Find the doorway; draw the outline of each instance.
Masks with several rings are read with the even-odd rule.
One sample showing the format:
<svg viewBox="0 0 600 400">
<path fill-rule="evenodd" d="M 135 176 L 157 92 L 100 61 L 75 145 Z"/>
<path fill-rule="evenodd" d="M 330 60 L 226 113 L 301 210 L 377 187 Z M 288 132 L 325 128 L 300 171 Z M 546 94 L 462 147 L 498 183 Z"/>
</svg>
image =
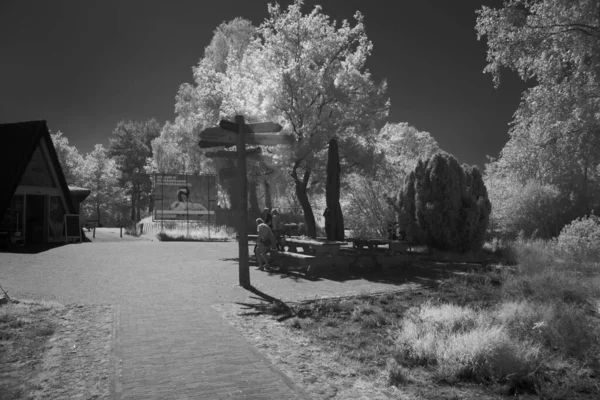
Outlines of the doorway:
<svg viewBox="0 0 600 400">
<path fill-rule="evenodd" d="M 25 219 L 26 217 L 25 226 L 25 236 L 26 244 L 41 244 L 45 243 L 45 236 L 46 206 L 46 195 L 31 195 L 27 194 L 25 203 L 26 205 Z"/>
</svg>

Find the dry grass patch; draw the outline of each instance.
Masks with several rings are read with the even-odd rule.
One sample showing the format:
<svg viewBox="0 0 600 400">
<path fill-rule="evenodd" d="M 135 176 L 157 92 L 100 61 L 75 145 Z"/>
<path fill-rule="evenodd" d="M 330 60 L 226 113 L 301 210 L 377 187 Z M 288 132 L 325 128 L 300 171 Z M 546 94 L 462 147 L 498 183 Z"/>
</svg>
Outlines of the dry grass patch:
<svg viewBox="0 0 600 400">
<path fill-rule="evenodd" d="M 541 377 L 542 357 L 540 346 L 533 343 L 513 339 L 503 325 L 494 323 L 490 315 L 468 307 L 462 307 L 450 304 L 434 305 L 429 301 L 410 310 L 403 319 L 397 334 L 397 357 L 402 365 L 409 367 L 416 365 L 432 367 L 438 379 L 452 383 L 465 379 L 484 382 L 508 383 L 513 387 L 535 392 L 535 386 Z"/>
<path fill-rule="evenodd" d="M 36 302 L 23 300 L 0 307 L 0 391 L 2 399 L 86 398 L 104 399 L 109 397 L 110 375 L 110 358 L 113 323 L 113 309 L 108 306 L 91 306 L 63 305 L 53 302 Z"/>
<path fill-rule="evenodd" d="M 419 367 L 409 368 L 399 364 L 393 356 L 396 352 L 394 321 L 398 321 L 408 309 L 436 296 L 435 290 L 424 290 L 390 293 L 374 296 L 361 296 L 342 299 L 323 299 L 289 305 L 290 309 L 284 311 L 281 306 L 264 304 L 248 308 L 239 305 L 215 306 L 240 332 L 251 343 L 258 347 L 268 359 L 305 390 L 311 399 L 472 399 L 497 399 L 502 398 L 476 384 L 467 382 L 451 386 L 437 381 L 431 371 Z M 275 308 L 281 310 L 281 314 L 274 313 Z"/>
<path fill-rule="evenodd" d="M 489 399 L 506 397 L 557 399 L 600 399 L 600 270 L 598 260 L 574 261 L 555 249 L 552 242 L 519 240 L 512 244 L 498 242 L 486 251 L 502 261 L 502 265 L 484 267 L 447 279 L 436 288 L 336 299 L 324 299 L 293 304 L 266 306 L 259 313 L 230 312 L 228 317 L 281 368 L 318 399 L 375 398 L 416 399 Z M 264 335 L 251 335 L 252 328 L 259 318 Z M 305 352 L 308 342 L 313 350 Z"/>
<path fill-rule="evenodd" d="M 235 229 L 225 226 L 220 226 L 208 225 L 204 222 L 190 221 L 189 224 L 184 221 L 152 221 L 152 217 L 148 217 L 141 220 L 138 224 L 137 230 L 139 233 L 141 227 L 142 232 L 141 237 L 156 238 L 161 241 L 192 241 L 221 240 L 225 241 L 235 239 L 236 233 Z"/>
</svg>

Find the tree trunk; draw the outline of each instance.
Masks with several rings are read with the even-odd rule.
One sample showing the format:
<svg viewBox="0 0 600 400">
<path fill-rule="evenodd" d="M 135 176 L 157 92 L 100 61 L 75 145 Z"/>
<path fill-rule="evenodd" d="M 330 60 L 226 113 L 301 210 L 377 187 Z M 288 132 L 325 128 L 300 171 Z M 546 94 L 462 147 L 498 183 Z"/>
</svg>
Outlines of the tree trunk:
<svg viewBox="0 0 600 400">
<path fill-rule="evenodd" d="M 265 207 L 271 209 L 273 208 L 271 192 L 271 187 L 269 182 L 265 179 L 263 183 L 264 184 L 265 200 Z"/>
<path fill-rule="evenodd" d="M 100 215 L 100 206 L 98 198 L 96 201 L 96 208 L 97 214 L 98 224 L 99 226 L 101 222 Z"/>
<path fill-rule="evenodd" d="M 327 208 L 324 214 L 325 218 L 327 240 L 344 241 L 344 226 L 341 206 L 339 202 L 340 192 L 340 174 L 341 170 L 339 162 L 339 156 L 337 142 L 334 137 L 329 143 L 327 174 L 326 199 Z"/>
<path fill-rule="evenodd" d="M 308 236 L 312 238 L 316 238 L 316 224 L 314 215 L 308 198 L 307 191 L 308 182 L 310 178 L 311 170 L 307 167 L 302 180 L 299 179 L 297 175 L 297 171 L 300 161 L 297 161 L 293 169 L 291 174 L 294 179 L 295 185 L 295 192 L 303 210 Z"/>
<path fill-rule="evenodd" d="M 585 215 L 588 216 L 590 212 L 590 204 L 588 196 L 588 169 L 587 162 L 584 168 L 583 189 L 583 195 L 584 207 L 583 205 Z"/>
<path fill-rule="evenodd" d="M 135 216 L 136 200 L 135 186 L 132 186 L 131 195 L 131 219 L 132 221 L 135 220 Z"/>
<path fill-rule="evenodd" d="M 141 220 L 141 212 L 140 208 L 141 198 L 141 190 L 139 190 L 138 193 L 136 204 L 136 210 L 137 214 L 136 215 L 136 219 L 132 222 L 137 222 Z"/>
</svg>

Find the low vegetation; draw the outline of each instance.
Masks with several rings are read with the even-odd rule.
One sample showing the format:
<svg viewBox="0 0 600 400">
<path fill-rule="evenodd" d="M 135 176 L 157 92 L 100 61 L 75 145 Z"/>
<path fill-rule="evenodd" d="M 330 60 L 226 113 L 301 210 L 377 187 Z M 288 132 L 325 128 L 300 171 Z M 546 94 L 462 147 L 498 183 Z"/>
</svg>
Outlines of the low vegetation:
<svg viewBox="0 0 600 400">
<path fill-rule="evenodd" d="M 37 365 L 41 362 L 44 350 L 49 338 L 53 335 L 58 325 L 57 321 L 60 317 L 63 307 L 56 303 L 44 302 L 40 303 L 28 302 L 20 302 L 18 303 L 9 303 L 0 307 L 0 391 L 2 399 L 16 399 L 25 398 L 25 394 L 32 390 L 31 383 Z"/>
<path fill-rule="evenodd" d="M 64 305 L 54 302 L 42 301 L 15 300 L 0 307 L 0 399 L 13 400 L 24 399 L 75 398 L 109 398 L 109 380 L 111 372 L 110 354 L 113 326 L 113 310 L 111 306 L 93 305 Z"/>
<path fill-rule="evenodd" d="M 322 349 L 331 349 L 340 362 L 357 365 L 357 373 L 362 379 L 384 381 L 390 387 L 401 388 L 406 393 L 419 393 L 418 397 L 438 396 L 444 388 L 459 388 L 472 394 L 471 398 L 482 398 L 478 390 L 483 387 L 490 397 L 501 395 L 528 394 L 550 398 L 598 398 L 600 392 L 600 260 L 588 258 L 585 262 L 560 250 L 553 241 L 519 239 L 508 244 L 498 240 L 486 244 L 485 250 L 496 258 L 495 265 L 449 279 L 436 288 L 341 299 L 329 299 L 293 304 L 288 308 L 276 305 L 267 310 L 274 314 L 286 314 L 288 329 L 303 333 L 318 343 Z"/>
<path fill-rule="evenodd" d="M 137 232 L 142 232 L 141 236 L 156 238 L 161 241 L 182 241 L 227 240 L 235 239 L 236 233 L 235 229 L 225 226 L 215 226 L 189 221 L 189 230 L 186 221 L 152 221 L 152 217 L 148 217 L 141 220 L 138 224 Z"/>
</svg>

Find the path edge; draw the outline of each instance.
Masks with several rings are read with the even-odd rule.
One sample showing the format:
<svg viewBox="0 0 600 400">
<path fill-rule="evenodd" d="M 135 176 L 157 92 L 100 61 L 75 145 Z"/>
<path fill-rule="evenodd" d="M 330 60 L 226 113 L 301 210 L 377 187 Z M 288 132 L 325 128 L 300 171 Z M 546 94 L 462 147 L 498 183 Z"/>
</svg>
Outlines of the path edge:
<svg viewBox="0 0 600 400">
<path fill-rule="evenodd" d="M 121 312 L 120 305 L 116 305 L 114 308 L 113 317 L 113 323 L 111 347 L 112 347 L 110 359 L 111 366 L 110 387 L 110 399 L 115 400 L 120 400 L 122 394 L 121 375 L 122 371 L 121 366 L 121 356 L 120 339 L 118 334 L 120 326 L 120 322 Z"/>
</svg>

